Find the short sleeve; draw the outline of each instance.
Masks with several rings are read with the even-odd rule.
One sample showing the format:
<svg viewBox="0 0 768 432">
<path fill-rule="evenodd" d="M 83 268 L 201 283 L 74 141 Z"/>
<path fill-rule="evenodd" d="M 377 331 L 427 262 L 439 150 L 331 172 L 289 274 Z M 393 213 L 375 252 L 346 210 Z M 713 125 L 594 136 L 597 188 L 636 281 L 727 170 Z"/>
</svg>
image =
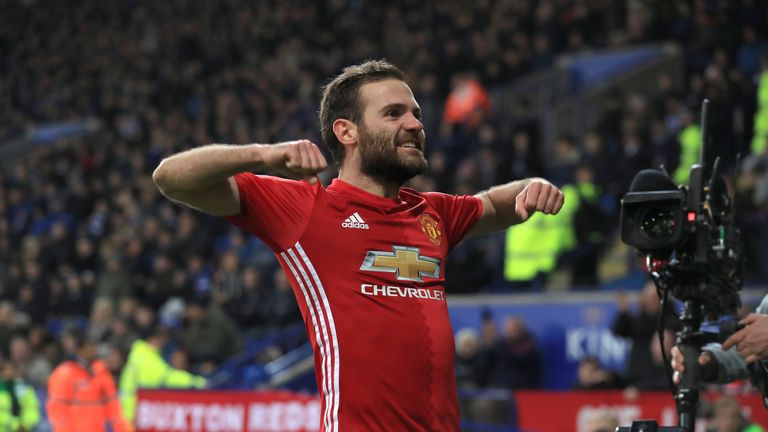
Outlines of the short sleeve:
<svg viewBox="0 0 768 432">
<path fill-rule="evenodd" d="M 481 200 L 475 196 L 467 195 L 457 196 L 434 192 L 430 192 L 423 195 L 427 201 L 435 210 L 442 220 L 448 241 L 449 250 L 452 250 L 474 226 L 482 214 L 483 209 Z"/>
<path fill-rule="evenodd" d="M 269 176 L 261 176 L 248 173 L 241 173 L 234 176 L 239 192 L 241 209 L 238 215 L 224 216 L 224 219 L 261 239 L 276 252 L 282 251 L 294 244 L 300 237 L 307 225 L 318 191 L 322 187 L 319 183 L 312 185 L 306 182 L 292 180 Z"/>
</svg>

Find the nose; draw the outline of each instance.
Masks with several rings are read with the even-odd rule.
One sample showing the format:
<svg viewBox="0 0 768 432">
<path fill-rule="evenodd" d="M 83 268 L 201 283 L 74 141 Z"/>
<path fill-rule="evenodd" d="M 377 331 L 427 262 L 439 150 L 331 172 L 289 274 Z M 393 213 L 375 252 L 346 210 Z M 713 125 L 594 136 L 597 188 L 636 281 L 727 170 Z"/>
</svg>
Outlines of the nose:
<svg viewBox="0 0 768 432">
<path fill-rule="evenodd" d="M 422 131 L 424 127 L 423 124 L 413 113 L 410 112 L 404 115 L 404 123 L 403 128 L 410 132 L 418 132 Z"/>
</svg>

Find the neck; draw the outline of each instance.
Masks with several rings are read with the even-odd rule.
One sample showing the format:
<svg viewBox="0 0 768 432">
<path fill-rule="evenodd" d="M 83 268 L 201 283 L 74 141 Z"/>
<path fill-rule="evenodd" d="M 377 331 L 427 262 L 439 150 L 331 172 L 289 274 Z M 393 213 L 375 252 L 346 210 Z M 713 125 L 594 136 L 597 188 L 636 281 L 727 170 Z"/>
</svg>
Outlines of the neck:
<svg viewBox="0 0 768 432">
<path fill-rule="evenodd" d="M 79 354 L 75 354 L 72 359 L 76 362 L 80 364 L 88 370 L 91 366 L 92 362 L 93 361 L 84 356 Z"/>
<path fill-rule="evenodd" d="M 402 185 L 396 183 L 379 180 L 364 174 L 359 171 L 347 170 L 340 168 L 338 178 L 343 181 L 367 192 L 376 195 L 388 198 L 396 198 Z"/>
</svg>

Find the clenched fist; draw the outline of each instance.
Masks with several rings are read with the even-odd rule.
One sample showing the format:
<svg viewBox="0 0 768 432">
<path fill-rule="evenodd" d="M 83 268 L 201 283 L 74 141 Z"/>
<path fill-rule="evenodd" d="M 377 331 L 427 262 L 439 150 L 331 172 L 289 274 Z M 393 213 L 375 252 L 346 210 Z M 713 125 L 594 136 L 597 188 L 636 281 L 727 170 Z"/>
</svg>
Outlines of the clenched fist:
<svg viewBox="0 0 768 432">
<path fill-rule="evenodd" d="M 318 179 L 317 174 L 321 172 L 327 168 L 327 162 L 325 158 L 317 145 L 308 140 L 298 140 L 268 145 L 260 146 L 260 156 L 265 167 L 283 176 L 296 179 L 302 179 L 307 181 L 311 184 L 317 183 Z"/>
<path fill-rule="evenodd" d="M 516 196 L 515 203 L 515 212 L 522 221 L 527 220 L 534 211 L 539 211 L 545 214 L 557 214 L 563 205 L 564 201 L 564 197 L 562 191 L 548 181 L 541 179 L 532 179 L 528 185 Z"/>
</svg>

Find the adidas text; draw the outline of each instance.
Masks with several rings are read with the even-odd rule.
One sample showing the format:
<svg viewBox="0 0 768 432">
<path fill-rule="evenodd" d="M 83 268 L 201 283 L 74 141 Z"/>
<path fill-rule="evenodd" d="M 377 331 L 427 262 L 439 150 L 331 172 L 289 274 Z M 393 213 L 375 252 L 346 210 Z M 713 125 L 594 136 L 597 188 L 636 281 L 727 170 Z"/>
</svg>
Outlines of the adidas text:
<svg viewBox="0 0 768 432">
<path fill-rule="evenodd" d="M 342 223 L 342 227 L 347 228 L 365 229 L 366 230 L 370 228 L 365 222 L 358 212 L 354 212 L 354 213 L 345 219 Z"/>
<path fill-rule="evenodd" d="M 368 229 L 369 229 L 369 225 L 365 223 L 355 222 L 345 221 L 342 223 L 342 227 L 347 228 Z"/>
</svg>

